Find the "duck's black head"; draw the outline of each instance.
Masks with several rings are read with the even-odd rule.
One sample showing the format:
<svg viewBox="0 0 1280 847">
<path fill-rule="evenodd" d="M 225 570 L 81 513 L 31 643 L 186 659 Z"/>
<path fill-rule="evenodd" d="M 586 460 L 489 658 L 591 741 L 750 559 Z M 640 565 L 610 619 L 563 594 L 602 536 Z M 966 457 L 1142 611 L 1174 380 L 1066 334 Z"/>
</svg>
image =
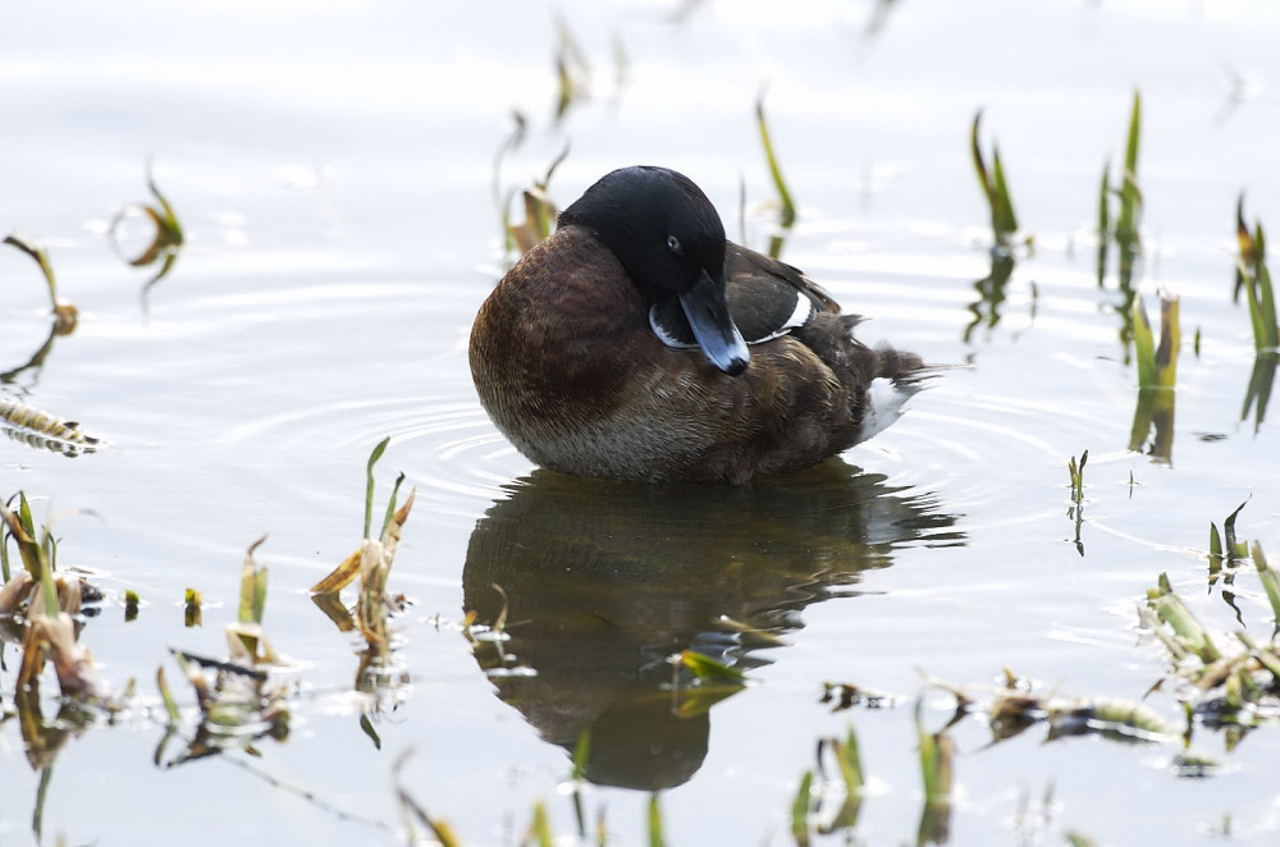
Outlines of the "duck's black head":
<svg viewBox="0 0 1280 847">
<path fill-rule="evenodd" d="M 559 225 L 577 225 L 591 229 L 617 257 L 640 291 L 654 303 L 678 297 L 698 343 L 710 361 L 725 372 L 736 376 L 746 367 L 750 357 L 745 342 L 730 318 L 724 294 L 725 235 L 723 225 L 711 201 L 689 178 L 669 169 L 650 166 L 634 166 L 613 171 L 599 180 L 560 215 Z"/>
</svg>

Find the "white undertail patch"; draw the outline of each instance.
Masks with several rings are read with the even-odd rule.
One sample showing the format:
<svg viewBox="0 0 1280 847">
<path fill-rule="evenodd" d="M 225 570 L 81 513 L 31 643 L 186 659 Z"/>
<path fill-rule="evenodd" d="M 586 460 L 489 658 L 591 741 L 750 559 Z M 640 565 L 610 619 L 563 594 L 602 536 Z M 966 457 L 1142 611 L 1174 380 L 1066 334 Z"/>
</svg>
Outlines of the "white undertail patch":
<svg viewBox="0 0 1280 847">
<path fill-rule="evenodd" d="M 897 420 L 902 414 L 904 405 L 914 392 L 899 385 L 889 378 L 877 377 L 871 381 L 865 393 L 865 407 L 862 425 L 861 440 L 867 440 L 885 429 Z"/>
</svg>

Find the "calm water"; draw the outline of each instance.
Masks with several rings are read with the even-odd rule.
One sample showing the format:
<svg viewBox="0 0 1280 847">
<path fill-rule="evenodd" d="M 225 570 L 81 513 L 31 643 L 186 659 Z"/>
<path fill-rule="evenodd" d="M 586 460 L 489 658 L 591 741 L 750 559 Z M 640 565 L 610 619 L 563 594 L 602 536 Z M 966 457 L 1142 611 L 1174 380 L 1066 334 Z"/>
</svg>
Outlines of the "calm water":
<svg viewBox="0 0 1280 847">
<path fill-rule="evenodd" d="M 412 747 L 404 785 L 469 844 L 518 844 L 539 798 L 568 844 L 576 827 L 564 785 L 577 735 L 592 730 L 586 811 L 606 810 L 612 844 L 644 844 L 649 791 L 659 790 L 669 844 L 791 844 L 789 806 L 819 738 L 857 729 L 871 783 L 853 843 L 914 843 L 922 804 L 910 700 L 924 691 L 920 671 L 963 685 L 993 684 L 1005 665 L 1064 696 L 1140 698 L 1168 667 L 1162 650 L 1137 632 L 1137 604 L 1162 571 L 1211 627 L 1235 629 L 1234 613 L 1205 587 L 1207 529 L 1248 497 L 1239 532 L 1280 552 L 1277 421 L 1240 420 L 1254 359 L 1247 313 L 1231 304 L 1234 197 L 1247 188 L 1251 213 L 1280 221 L 1280 176 L 1274 167 L 1280 10 L 1265 2 L 1086 2 L 705 3 L 673 23 L 673 3 L 278 3 L 181 8 L 161 3 L 32 5 L 8 17 L 0 41 L 0 225 L 44 240 L 81 325 L 0 390 L 78 422 L 109 445 L 76 460 L 0 438 L 0 494 L 23 489 L 57 522 L 63 563 L 94 569 L 108 600 L 80 637 L 115 690 L 138 678 L 134 706 L 65 739 L 47 780 L 42 843 L 403 843 L 390 765 Z M 550 187 L 563 205 L 609 168 L 647 161 L 681 169 L 703 185 L 738 238 L 739 180 L 746 182 L 746 241 L 763 246 L 773 214 L 751 106 L 765 82 L 774 137 L 802 217 L 783 254 L 870 321 L 862 334 L 971 368 L 950 372 L 889 432 L 814 471 L 747 490 L 641 488 L 563 478 L 533 469 L 490 426 L 470 386 L 465 347 L 471 318 L 501 271 L 492 161 L 517 108 L 529 116 L 529 139 L 503 164 L 502 189 L 529 184 L 570 138 L 573 149 Z M 1180 779 L 1166 766 L 1177 747 L 1125 745 L 1090 736 L 1043 744 L 1042 728 L 988 749 L 988 729 L 974 717 L 952 729 L 958 747 L 952 844 L 1057 844 L 1073 828 L 1109 844 L 1213 842 L 1225 814 L 1238 843 L 1273 843 L 1280 824 L 1280 728 L 1260 728 L 1227 754 L 1222 734 L 1198 727 L 1195 745 L 1228 765 L 1211 779 Z M 224 656 L 244 547 L 267 532 L 257 558 L 271 569 L 266 627 L 297 685 L 289 740 L 163 769 L 152 762 L 164 725 L 152 679 L 171 647 Z M 1137 375 L 1125 359 L 1114 276 L 1099 290 L 1093 260 L 1097 180 L 1105 159 L 1119 156 L 1133 86 L 1146 98 L 1142 162 L 1147 253 L 1136 284 L 1150 304 L 1159 285 L 1181 294 L 1184 338 L 1170 462 L 1128 450 Z M 400 469 L 419 493 L 391 581 L 415 603 L 399 621 L 406 683 L 367 701 L 352 694 L 356 646 L 311 604 L 305 590 L 357 545 L 367 452 L 386 435 L 379 499 Z M 967 157 L 967 125 L 979 105 L 1000 142 L 1019 215 L 1038 247 L 1012 269 L 994 326 L 974 284 L 992 272 L 985 212 Z M 122 265 L 102 233 L 121 204 L 144 199 L 147 154 L 191 236 L 174 272 L 140 302 L 145 273 Z M 45 295 L 27 258 L 1 251 L 0 371 L 25 364 L 50 334 Z M 753 685 L 691 718 L 673 714 L 666 656 L 689 647 L 738 665 Z M 0 726 L 7 785 L 0 820 L 5 842 L 28 844 L 40 772 L 29 765 L 17 719 Z M 557 8 L 589 61 L 591 97 L 553 122 Z M 817 699 L 829 679 L 902 694 L 897 708 L 833 713 Z M 472 647 L 459 631 L 465 609 L 491 621 L 499 606 L 494 582 L 509 594 L 509 641 Z M 1065 461 L 1089 448 L 1082 556 L 1073 542 Z M 1266 601 L 1248 569 L 1237 580 L 1238 603 L 1256 639 L 1270 634 Z M 184 588 L 204 591 L 204 627 L 183 628 Z M 947 696 L 925 692 L 925 723 L 940 729 L 951 711 Z M 11 709 L 17 658 L 9 648 L 0 693 Z M 722 615 L 780 637 L 785 645 L 734 632 Z M 1175 722 L 1181 707 L 1163 691 L 1147 702 Z M 125 589 L 145 603 L 136 622 L 122 622 Z M 359 727 L 367 709 L 381 749 Z"/>
</svg>

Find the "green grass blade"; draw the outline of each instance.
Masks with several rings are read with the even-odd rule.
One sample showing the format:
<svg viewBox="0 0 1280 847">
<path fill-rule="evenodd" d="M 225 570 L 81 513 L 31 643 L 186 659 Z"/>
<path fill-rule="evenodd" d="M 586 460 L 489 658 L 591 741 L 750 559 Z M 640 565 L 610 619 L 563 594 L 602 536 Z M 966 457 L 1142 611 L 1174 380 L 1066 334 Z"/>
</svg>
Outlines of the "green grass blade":
<svg viewBox="0 0 1280 847">
<path fill-rule="evenodd" d="M 1252 546 L 1252 558 L 1272 610 L 1276 625 L 1280 627 L 1280 579 L 1275 570 L 1269 567 L 1260 544 L 1255 541 Z"/>
<path fill-rule="evenodd" d="M 253 554 L 259 546 L 265 542 L 267 537 L 264 535 L 253 543 L 246 551 L 242 566 L 238 615 L 239 622 L 261 624 L 265 607 L 267 580 L 267 569 L 259 567 L 253 558 Z"/>
<path fill-rule="evenodd" d="M 576 781 L 584 778 L 590 757 L 591 743 L 590 729 L 581 731 L 573 750 L 571 779 Z"/>
<path fill-rule="evenodd" d="M 397 505 L 398 493 L 405 478 L 405 474 L 401 471 L 398 475 L 393 486 L 393 490 L 386 509 L 382 526 L 379 535 L 379 539 L 385 538 L 388 526 L 389 527 L 393 519 Z"/>
<path fill-rule="evenodd" d="M 1110 209 L 1110 195 L 1109 172 L 1110 163 L 1108 159 L 1104 164 L 1100 184 L 1098 215 L 1098 229 L 1100 241 L 1104 248 L 1110 237 L 1110 223 L 1109 219 Z"/>
<path fill-rule="evenodd" d="M 980 108 L 975 114 L 971 127 L 970 138 L 970 153 L 981 188 L 989 208 L 994 211 L 996 204 L 994 185 L 983 156 L 980 143 L 980 125 L 983 112 Z"/>
<path fill-rule="evenodd" d="M 554 840 L 552 836 L 549 820 L 544 803 L 540 800 L 535 803 L 533 813 L 533 819 L 530 830 L 530 834 L 534 837 L 537 847 L 554 847 Z"/>
<path fill-rule="evenodd" d="M 665 840 L 663 828 L 663 823 L 658 792 L 653 792 L 650 797 L 647 817 L 648 827 L 648 847 L 665 847 Z"/>
<path fill-rule="evenodd" d="M 171 690 L 167 682 L 163 666 L 159 666 L 156 673 L 156 681 L 170 726 L 174 726 L 180 722 L 180 714 Z"/>
<path fill-rule="evenodd" d="M 813 775 L 812 771 L 805 770 L 791 808 L 791 831 L 797 847 L 808 847 L 810 840 L 809 815 L 812 804 L 812 791 Z"/>
<path fill-rule="evenodd" d="M 1244 631 L 1237 631 L 1235 634 L 1237 638 L 1250 652 L 1255 659 L 1272 674 L 1274 680 L 1280 683 L 1280 659 L 1269 645 L 1261 649 Z"/>
<path fill-rule="evenodd" d="M 1211 522 L 1208 563 L 1211 586 L 1216 579 L 1216 575 L 1220 572 L 1223 562 L 1223 545 L 1219 530 L 1215 523 Z"/>
<path fill-rule="evenodd" d="M 8 546 L 9 533 L 7 523 L 0 519 L 0 573 L 3 577 L 3 582 L 8 583 L 11 578 L 10 563 L 9 559 Z"/>
<path fill-rule="evenodd" d="M 147 186 L 159 205 L 162 214 L 160 216 L 166 230 L 166 236 L 169 246 L 178 247 L 183 244 L 185 237 L 183 228 L 174 208 L 167 198 L 159 189 L 154 179 L 151 161 L 147 161 Z"/>
<path fill-rule="evenodd" d="M 366 473 L 366 490 L 364 520 L 364 538 L 370 538 L 374 489 L 374 483 L 373 470 L 374 466 L 384 453 L 389 443 L 390 437 L 388 436 L 378 443 L 373 449 L 367 462 Z"/>
<path fill-rule="evenodd" d="M 1254 409 L 1255 435 L 1260 431 L 1269 403 L 1278 363 L 1280 363 L 1280 354 L 1272 352 L 1264 352 L 1256 356 L 1240 417 L 1241 422 L 1247 419 L 1251 411 Z"/>
<path fill-rule="evenodd" d="M 41 769 L 39 782 L 36 794 L 36 799 L 32 817 L 32 829 L 35 834 L 37 844 L 43 843 L 42 833 L 43 829 L 43 817 L 48 788 L 51 780 L 52 772 L 52 763 L 46 765 Z"/>
<path fill-rule="evenodd" d="M 1268 268 L 1264 262 L 1258 265 L 1257 286 L 1259 293 L 1259 307 L 1262 336 L 1257 341 L 1255 346 L 1260 350 L 1273 353 L 1280 345 L 1280 330 L 1277 326 L 1277 314 L 1275 296 L 1272 282 Z"/>
<path fill-rule="evenodd" d="M 951 793 L 953 744 L 944 733 L 930 734 L 924 726 L 922 717 L 923 701 L 917 700 L 915 705 L 914 716 L 917 731 L 922 779 L 926 803 L 930 805 L 948 800 Z"/>
<path fill-rule="evenodd" d="M 1228 558 L 1233 559 L 1243 557 L 1247 552 L 1247 544 L 1237 539 L 1236 524 L 1238 516 L 1249 501 L 1245 500 L 1224 520 L 1224 528 L 1225 548 Z"/>
<path fill-rule="evenodd" d="M 837 741 L 835 745 L 836 758 L 845 786 L 847 794 L 852 797 L 860 792 L 865 783 L 865 778 L 860 755 L 860 748 L 854 728 L 850 725 L 846 738 L 843 742 Z"/>
<path fill-rule="evenodd" d="M 372 723 L 367 713 L 362 713 L 358 721 L 359 728 L 370 740 L 374 745 L 376 750 L 382 751 L 382 740 Z"/>
<path fill-rule="evenodd" d="M 779 223 L 784 230 L 790 228 L 796 220 L 796 209 L 789 189 L 781 171 L 781 167 L 772 142 L 770 132 L 764 110 L 764 94 L 762 93 L 756 101 L 756 113 L 757 123 L 769 171 L 777 193 L 780 204 Z"/>
<path fill-rule="evenodd" d="M 744 683 L 746 678 L 742 671 L 727 665 L 695 651 L 686 649 L 680 653 L 680 662 L 700 680 L 709 680 Z"/>
<path fill-rule="evenodd" d="M 1003 241 L 1018 231 L 1018 222 L 1012 204 L 998 147 L 994 147 L 993 152 L 993 162 L 995 203 L 993 212 L 998 241 Z"/>
<path fill-rule="evenodd" d="M 1151 325 L 1146 312 L 1143 298 L 1139 296 L 1134 299 L 1133 308 L 1133 331 L 1138 373 L 1138 381 L 1140 389 L 1147 389 L 1156 387 L 1155 345 Z"/>
<path fill-rule="evenodd" d="M 1155 378 L 1157 386 L 1164 389 L 1173 389 L 1176 385 L 1178 359 L 1181 341 L 1180 316 L 1180 301 L 1178 297 L 1161 293 L 1161 335 L 1159 345 L 1155 352 Z"/>
<path fill-rule="evenodd" d="M 1245 221 L 1244 210 L 1244 191 L 1238 195 L 1236 210 L 1236 231 L 1238 250 L 1238 258 L 1232 297 L 1233 303 L 1238 305 L 1240 294 L 1245 284 L 1247 276 L 1252 273 L 1258 264 L 1256 245 Z"/>
<path fill-rule="evenodd" d="M 1141 130 L 1142 101 L 1140 91 L 1135 89 L 1133 97 L 1132 108 L 1126 143 L 1125 170 L 1127 174 L 1136 177 L 1138 165 L 1140 136 Z"/>
<path fill-rule="evenodd" d="M 49 292 L 52 305 L 56 308 L 58 302 L 57 287 L 57 282 L 45 248 L 22 236 L 15 234 L 5 237 L 1 243 L 8 244 L 25 253 L 36 262 L 44 277 Z"/>
<path fill-rule="evenodd" d="M 1137 174 L 1141 128 L 1141 96 L 1139 91 L 1135 90 L 1126 143 L 1126 151 L 1120 191 L 1121 198 L 1120 215 L 1115 227 L 1115 235 L 1118 240 L 1136 243 L 1138 236 L 1138 213 L 1142 200 L 1138 182 Z"/>
<path fill-rule="evenodd" d="M 1178 596 L 1172 590 L 1167 574 L 1162 573 L 1159 577 L 1157 589 L 1148 590 L 1148 598 L 1159 619 L 1168 624 L 1178 638 L 1206 664 L 1216 661 L 1221 655 L 1208 634 Z"/>
</svg>

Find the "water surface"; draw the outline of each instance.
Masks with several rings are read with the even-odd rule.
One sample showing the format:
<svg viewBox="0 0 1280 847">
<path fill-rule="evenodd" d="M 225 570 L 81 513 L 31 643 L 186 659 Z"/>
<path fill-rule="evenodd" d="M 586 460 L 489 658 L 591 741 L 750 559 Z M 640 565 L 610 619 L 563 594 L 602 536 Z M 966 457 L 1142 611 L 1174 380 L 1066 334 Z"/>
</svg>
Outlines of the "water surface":
<svg viewBox="0 0 1280 847">
<path fill-rule="evenodd" d="M 66 737 L 51 757 L 28 758 L 16 719 L 4 724 L 10 790 L 0 823 L 9 842 L 403 842 L 390 764 L 411 747 L 403 784 L 470 844 L 518 844 L 539 798 L 569 841 L 577 826 L 564 786 L 581 731 L 596 739 L 586 765 L 588 818 L 605 808 L 612 844 L 644 844 L 649 792 L 659 790 L 669 844 L 790 843 L 790 803 L 819 738 L 857 728 L 871 782 L 854 843 L 914 843 L 922 805 L 910 700 L 924 691 L 921 671 L 960 684 L 994 684 L 1006 666 L 1065 696 L 1140 698 L 1168 668 L 1161 648 L 1138 635 L 1136 606 L 1163 571 L 1207 624 L 1231 631 L 1235 613 L 1205 586 L 1207 530 L 1248 497 L 1239 532 L 1280 550 L 1275 424 L 1244 405 L 1256 364 L 1246 312 L 1231 303 L 1234 200 L 1241 189 L 1265 223 L 1280 214 L 1280 179 L 1272 168 L 1279 13 L 1266 3 L 896 3 L 702 3 L 674 22 L 671 4 L 226 4 L 200 11 L 159 4 L 28 6 L 4 27 L 0 224 L 42 239 L 82 320 L 72 335 L 51 336 L 46 297 L 27 257 L 0 251 L 0 392 L 77 421 L 107 445 L 77 459 L 0 439 L 2 492 L 25 490 L 57 523 L 63 564 L 92 568 L 109 598 L 81 635 L 113 688 L 138 679 L 134 706 Z M 783 253 L 869 321 L 861 332 L 956 365 L 893 429 L 819 469 L 748 490 L 645 488 L 565 479 L 530 467 L 489 424 L 470 385 L 465 348 L 470 321 L 503 267 L 492 190 L 494 156 L 518 108 L 530 119 L 528 140 L 504 162 L 500 190 L 528 185 L 571 139 L 550 191 L 563 206 L 609 168 L 648 161 L 681 169 L 709 191 L 732 236 L 763 247 L 775 215 L 751 107 L 765 82 L 772 132 L 801 215 Z M 1275 839 L 1277 729 L 1254 730 L 1229 754 L 1223 733 L 1197 728 L 1195 744 L 1230 766 L 1207 780 L 1180 779 L 1165 765 L 1177 747 L 1122 745 L 1091 736 L 1043 744 L 1040 729 L 990 748 L 987 728 L 972 718 L 958 725 L 953 844 L 1056 843 L 1072 828 L 1108 843 L 1209 843 L 1227 815 L 1236 841 L 1263 844 Z M 266 626 L 295 683 L 289 739 L 166 768 L 152 763 L 164 726 L 152 679 L 159 664 L 179 680 L 166 647 L 224 656 L 244 547 L 267 532 L 257 557 L 271 569 Z M 1132 87 L 1143 91 L 1144 256 L 1134 282 L 1150 304 L 1159 285 L 1181 294 L 1184 343 L 1168 459 L 1128 449 L 1137 395 L 1114 268 L 1099 289 L 1094 262 L 1097 182 L 1105 160 L 1119 158 Z M 358 543 L 366 456 L 385 435 L 379 498 L 400 469 L 419 493 L 391 583 L 415 602 L 398 621 L 404 683 L 356 696 L 357 645 L 316 610 L 305 590 Z M 146 272 L 125 267 L 102 234 L 121 205 L 144 199 L 147 155 L 190 233 L 176 268 L 141 301 Z M 1021 221 L 1036 235 L 1035 255 L 994 261 L 965 140 L 977 107 L 1000 143 Z M 667 656 L 691 648 L 744 669 L 752 685 L 703 709 L 682 709 Z M 557 8 L 589 61 L 591 96 L 554 121 Z M 819 701 L 823 681 L 845 681 L 903 695 L 898 707 L 835 713 Z M 1068 511 L 1066 459 L 1090 450 L 1081 554 Z M 507 641 L 470 643 L 460 630 L 466 610 L 492 624 L 501 606 L 494 582 L 509 596 Z M 1235 589 L 1251 634 L 1270 635 L 1266 599 L 1246 568 Z M 203 628 L 183 627 L 185 588 L 204 592 Z M 925 722 L 936 731 L 950 716 L 947 696 L 925 693 Z M 40 839 L 31 830 L 41 769 L 49 771 Z M 1167 690 L 1148 701 L 1172 721 L 1182 712 Z M 0 693 L 12 695 L 17 654 L 7 649 Z M 122 621 L 126 588 L 144 600 L 137 621 Z"/>
</svg>

